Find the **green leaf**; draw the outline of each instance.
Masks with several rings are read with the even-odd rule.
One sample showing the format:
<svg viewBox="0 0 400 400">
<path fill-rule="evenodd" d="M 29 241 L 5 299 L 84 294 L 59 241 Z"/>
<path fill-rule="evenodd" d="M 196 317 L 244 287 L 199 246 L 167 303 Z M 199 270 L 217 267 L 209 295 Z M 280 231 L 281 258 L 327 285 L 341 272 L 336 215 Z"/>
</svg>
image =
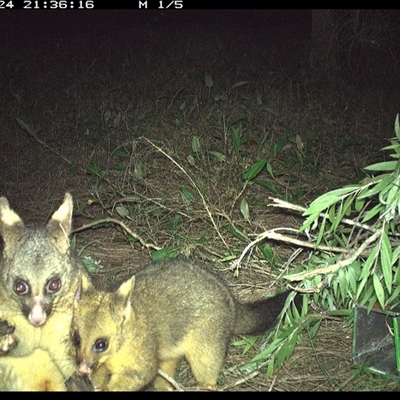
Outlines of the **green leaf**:
<svg viewBox="0 0 400 400">
<path fill-rule="evenodd" d="M 195 136 L 192 137 L 192 144 L 191 142 L 192 151 L 196 154 L 198 154 L 202 152 L 202 150 L 200 142 L 199 137 L 195 135 Z"/>
<path fill-rule="evenodd" d="M 397 114 L 395 121 L 395 132 L 396 136 L 400 141 L 400 129 L 399 118 L 399 114 Z"/>
<path fill-rule="evenodd" d="M 274 143 L 270 149 L 270 153 L 272 157 L 276 157 L 278 154 L 282 149 L 285 145 L 285 141 L 284 140 L 280 140 L 276 143 Z"/>
<path fill-rule="evenodd" d="M 352 207 L 355 197 L 355 192 L 354 194 L 348 197 L 347 198 L 344 203 L 343 210 L 343 216 L 350 216 L 351 211 Z M 342 219 L 341 217 L 340 220 Z M 335 229 L 336 231 L 336 226 Z"/>
<path fill-rule="evenodd" d="M 367 286 L 367 288 L 365 291 L 363 296 L 359 302 L 361 306 L 369 302 L 369 311 L 371 310 L 372 306 L 377 300 L 376 294 L 374 288 L 375 287 L 371 284 L 372 285 Z"/>
<path fill-rule="evenodd" d="M 240 153 L 242 149 L 242 142 L 239 130 L 235 128 L 232 128 L 232 137 L 233 145 L 235 152 L 237 155 L 240 154 Z"/>
<path fill-rule="evenodd" d="M 183 196 L 187 201 L 192 202 L 196 202 L 196 198 L 194 194 L 188 189 L 184 188 L 182 188 L 180 189 Z"/>
<path fill-rule="evenodd" d="M 287 311 L 287 314 L 292 315 L 294 320 L 299 320 L 301 316 L 300 315 L 299 311 L 295 305 L 293 301 Z"/>
<path fill-rule="evenodd" d="M 289 340 L 287 339 L 283 341 L 281 346 L 280 347 L 274 355 L 275 360 L 274 365 L 276 368 L 280 368 L 285 360 L 287 355 L 288 350 Z"/>
<path fill-rule="evenodd" d="M 329 207 L 341 200 L 349 193 L 356 191 L 360 187 L 357 185 L 351 185 L 331 191 L 322 195 L 313 201 L 303 214 L 305 216 L 320 213 Z"/>
<path fill-rule="evenodd" d="M 385 161 L 387 162 L 382 162 L 371 165 L 364 168 L 364 170 L 369 171 L 394 171 L 398 163 L 398 161 Z"/>
<path fill-rule="evenodd" d="M 98 271 L 102 268 L 99 262 L 94 260 L 93 259 L 91 256 L 81 256 L 81 259 L 83 263 L 88 271 L 88 272 L 93 273 L 100 272 Z"/>
<path fill-rule="evenodd" d="M 237 347 L 242 346 L 244 346 L 242 353 L 242 355 L 246 354 L 250 349 L 254 347 L 255 344 L 258 339 L 258 336 L 251 336 L 235 342 L 232 344 Z"/>
<path fill-rule="evenodd" d="M 268 358 L 281 344 L 284 339 L 282 338 L 277 338 L 264 350 L 262 351 L 254 357 L 253 358 L 251 361 L 251 362 L 262 361 Z"/>
<path fill-rule="evenodd" d="M 316 243 L 315 245 L 317 246 L 321 243 L 323 236 L 325 232 L 325 228 L 327 217 L 327 215 L 325 215 L 322 220 L 322 221 L 318 234 L 317 238 Z"/>
<path fill-rule="evenodd" d="M 335 220 L 336 212 L 336 204 L 335 204 L 331 206 L 327 212 L 329 219 L 329 220 L 332 224 Z"/>
<path fill-rule="evenodd" d="M 384 206 L 381 204 L 376 204 L 372 209 L 367 212 L 362 220 L 362 223 L 365 223 L 374 217 L 379 213 L 380 213 L 384 210 Z"/>
<path fill-rule="evenodd" d="M 365 204 L 365 200 L 356 200 L 355 205 L 355 211 L 360 212 L 363 208 Z"/>
<path fill-rule="evenodd" d="M 248 240 L 248 238 L 243 234 L 236 229 L 231 225 L 230 224 L 228 225 L 224 225 L 224 228 L 233 235 L 241 241 L 243 242 L 247 242 Z"/>
<path fill-rule="evenodd" d="M 101 169 L 100 165 L 96 164 L 91 164 L 88 168 L 86 172 L 89 174 L 94 175 L 99 175 L 101 171 Z"/>
<path fill-rule="evenodd" d="M 343 203 L 340 203 L 340 206 L 339 206 L 332 224 L 330 231 L 332 232 L 336 231 L 336 230 L 338 226 L 342 220 L 344 216 L 345 212 L 344 208 Z"/>
<path fill-rule="evenodd" d="M 288 343 L 286 349 L 285 359 L 284 361 L 288 360 L 292 354 L 297 343 L 297 339 L 298 337 L 297 335 L 293 335 L 293 336 L 289 338 Z"/>
<path fill-rule="evenodd" d="M 301 227 L 299 228 L 299 232 L 303 232 L 305 230 L 319 218 L 320 213 L 318 211 L 318 213 L 310 215 L 303 223 Z"/>
<path fill-rule="evenodd" d="M 301 313 L 302 317 L 305 317 L 308 313 L 309 296 L 307 295 L 303 295 L 302 302 Z M 298 293 L 297 295 L 299 295 Z"/>
<path fill-rule="evenodd" d="M 152 252 L 151 257 L 153 261 L 169 260 L 170 259 L 175 257 L 179 254 L 179 250 L 176 248 L 170 247 L 172 248 L 165 248 Z"/>
<path fill-rule="evenodd" d="M 373 275 L 373 284 L 376 296 L 382 309 L 385 309 L 385 295 L 384 290 L 379 278 L 375 272 Z"/>
<path fill-rule="evenodd" d="M 393 266 L 398 259 L 399 259 L 400 255 L 400 246 L 397 246 L 394 250 L 392 254 L 392 264 Z"/>
<path fill-rule="evenodd" d="M 375 245 L 364 264 L 361 270 L 361 274 L 360 275 L 359 280 L 362 280 L 365 276 L 370 275 L 371 275 L 373 267 L 374 266 L 375 266 L 379 250 L 379 244 Z"/>
<path fill-rule="evenodd" d="M 275 265 L 276 259 L 275 253 L 274 252 L 269 244 L 268 243 L 263 246 L 258 246 L 258 248 L 261 252 L 264 258 L 270 262 L 270 264 Z"/>
<path fill-rule="evenodd" d="M 393 184 L 391 188 L 384 195 L 382 199 L 380 196 L 380 201 L 385 204 L 387 205 L 386 210 L 387 211 L 397 207 L 399 203 L 399 193 L 400 193 L 399 189 L 398 182 L 393 182 Z"/>
<path fill-rule="evenodd" d="M 315 336 L 319 329 L 322 321 L 322 319 L 318 319 L 308 331 L 308 334 L 311 339 Z"/>
<path fill-rule="evenodd" d="M 366 284 L 369 279 L 369 276 L 365 276 L 358 285 L 357 291 L 356 295 L 355 300 L 360 302 L 362 304 L 364 303 L 360 300 L 359 299 L 363 291 Z M 372 288 L 372 286 L 369 287 Z"/>
<path fill-rule="evenodd" d="M 263 180 L 256 179 L 255 178 L 253 182 L 258 184 L 268 189 L 274 193 L 279 193 L 279 189 L 274 184 Z"/>
<path fill-rule="evenodd" d="M 356 260 L 348 267 L 348 272 L 347 276 L 348 280 L 348 283 L 352 292 L 352 293 L 356 293 L 357 289 L 358 273 L 356 272 L 356 268 L 352 267 L 356 264 L 359 264 L 359 262 L 360 261 Z"/>
<path fill-rule="evenodd" d="M 219 152 L 215 151 L 209 151 L 209 154 L 216 158 L 218 162 L 224 162 L 226 159 L 225 155 Z"/>
<path fill-rule="evenodd" d="M 204 82 L 206 87 L 209 88 L 213 87 L 213 80 L 211 74 L 207 73 L 205 75 Z"/>
<path fill-rule="evenodd" d="M 129 216 L 129 211 L 125 206 L 121 205 L 117 205 L 115 208 L 116 212 L 123 218 L 125 218 Z"/>
<path fill-rule="evenodd" d="M 190 153 L 187 157 L 188 162 L 193 166 L 196 164 L 194 157 L 193 157 Z"/>
<path fill-rule="evenodd" d="M 392 252 L 391 245 L 390 241 L 386 232 L 383 231 L 381 241 L 381 250 L 380 254 L 381 258 L 381 267 L 386 287 L 389 294 L 391 293 L 392 289 Z"/>
<path fill-rule="evenodd" d="M 399 300 L 400 290 L 400 286 L 397 286 L 396 288 L 388 299 L 387 298 L 386 304 L 391 305 L 394 301 L 398 301 Z"/>
<path fill-rule="evenodd" d="M 341 231 L 339 232 L 332 232 L 333 238 L 334 239 L 337 241 L 338 245 L 344 248 L 348 245 L 347 244 L 348 239 L 345 234 Z M 338 234 L 338 233 L 341 235 L 340 237 Z"/>
<path fill-rule="evenodd" d="M 269 135 L 269 132 L 265 132 L 267 133 L 264 133 L 263 138 L 259 141 L 257 145 L 256 154 L 258 154 L 260 152 L 262 147 L 266 141 Z"/>
<path fill-rule="evenodd" d="M 393 179 L 391 174 L 384 174 L 386 175 L 381 175 L 377 177 L 370 180 L 370 183 L 377 183 L 368 190 L 362 192 L 362 194 L 359 194 L 358 199 L 361 200 L 370 197 L 372 197 L 381 192 L 391 183 L 392 179 Z"/>
<path fill-rule="evenodd" d="M 115 155 L 120 158 L 126 158 L 130 156 L 130 151 L 128 147 L 126 146 L 120 146 L 113 150 L 112 153 L 114 155 Z"/>
<path fill-rule="evenodd" d="M 394 276 L 393 283 L 397 285 L 400 285 L 400 262 L 397 262 L 397 264 L 395 268 L 395 272 Z"/>
<path fill-rule="evenodd" d="M 296 140 L 295 138 L 297 150 L 303 155 L 304 155 L 304 143 L 300 136 L 301 135 L 296 134 Z"/>
<path fill-rule="evenodd" d="M 271 379 L 274 374 L 274 367 L 275 361 L 273 356 L 268 364 L 268 365 L 266 373 L 266 377 Z"/>
<path fill-rule="evenodd" d="M 265 107 L 265 111 L 272 114 L 273 115 L 277 117 L 279 117 L 279 112 L 278 112 L 275 110 L 271 108 L 267 107 Z"/>
<path fill-rule="evenodd" d="M 17 117 L 16 118 L 17 123 L 21 126 L 20 127 L 29 133 L 31 129 L 30 128 L 32 127 L 21 119 Z"/>
<path fill-rule="evenodd" d="M 338 276 L 340 292 L 342 300 L 344 301 L 347 297 L 348 286 L 347 277 L 345 272 L 343 268 L 340 268 L 338 272 Z"/>
<path fill-rule="evenodd" d="M 267 162 L 267 158 L 263 158 L 251 165 L 249 169 L 245 172 L 244 172 L 242 176 L 245 181 L 250 181 L 256 177 L 262 170 Z"/>
<path fill-rule="evenodd" d="M 272 166 L 270 162 L 267 162 L 267 164 L 266 168 L 271 177 L 274 178 L 274 174 L 272 168 Z"/>
<path fill-rule="evenodd" d="M 249 211 L 249 207 L 248 204 L 244 198 L 241 201 L 240 206 L 240 210 L 243 217 L 245 221 L 249 221 L 250 219 Z"/>
<path fill-rule="evenodd" d="M 235 83 L 231 88 L 231 90 L 233 90 L 237 88 L 248 84 L 248 82 L 246 81 L 242 81 Z"/>
</svg>

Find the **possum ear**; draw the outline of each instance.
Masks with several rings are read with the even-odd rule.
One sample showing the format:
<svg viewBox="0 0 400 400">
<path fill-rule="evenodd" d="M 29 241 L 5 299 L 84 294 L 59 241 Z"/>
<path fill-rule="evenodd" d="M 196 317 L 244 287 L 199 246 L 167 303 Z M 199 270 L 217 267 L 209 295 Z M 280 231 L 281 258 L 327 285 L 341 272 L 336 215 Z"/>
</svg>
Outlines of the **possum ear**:
<svg viewBox="0 0 400 400">
<path fill-rule="evenodd" d="M 85 293 L 92 285 L 92 284 L 89 278 L 84 274 L 82 274 L 80 278 L 80 282 L 78 284 L 77 289 L 75 293 L 75 302 L 76 300 L 78 303 L 81 298 L 83 293 Z"/>
<path fill-rule="evenodd" d="M 83 292 L 86 292 L 92 285 L 92 283 L 90 279 L 87 275 L 83 274 L 81 274 L 81 288 Z"/>
<path fill-rule="evenodd" d="M 132 310 L 131 303 L 131 297 L 135 283 L 135 276 L 132 276 L 131 278 L 121 284 L 122 285 L 118 288 L 117 293 L 122 301 L 123 303 L 123 308 L 122 312 L 124 319 L 128 319 L 131 314 Z"/>
<path fill-rule="evenodd" d="M 5 228 L 10 227 L 18 225 L 23 225 L 22 219 L 10 208 L 8 200 L 4 197 L 0 197 L 0 213 L 1 231 L 3 232 L 4 227 Z"/>
<path fill-rule="evenodd" d="M 4 255 L 13 253 L 15 246 L 20 238 L 24 233 L 24 224 L 22 220 L 18 215 L 18 214 L 11 209 L 8 200 L 4 197 L 0 197 L 0 232 L 4 242 Z"/>
<path fill-rule="evenodd" d="M 71 231 L 72 220 L 73 206 L 73 202 L 71 194 L 67 192 L 64 197 L 64 200 L 60 207 L 53 214 L 50 220 L 47 225 L 47 229 L 49 233 L 55 240 L 58 246 L 57 246 L 60 252 L 65 253 L 69 250 L 70 244 L 69 239 L 69 235 Z"/>
<path fill-rule="evenodd" d="M 135 281 L 135 276 L 133 276 L 121 284 L 118 290 L 118 294 L 122 296 L 123 297 L 130 297 L 132 291 L 134 287 Z"/>
</svg>

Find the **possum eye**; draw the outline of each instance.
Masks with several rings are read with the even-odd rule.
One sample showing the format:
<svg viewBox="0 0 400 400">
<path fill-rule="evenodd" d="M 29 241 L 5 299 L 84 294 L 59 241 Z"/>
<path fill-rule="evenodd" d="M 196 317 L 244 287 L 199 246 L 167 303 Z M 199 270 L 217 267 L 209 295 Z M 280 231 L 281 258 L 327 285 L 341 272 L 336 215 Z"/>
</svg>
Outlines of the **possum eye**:
<svg viewBox="0 0 400 400">
<path fill-rule="evenodd" d="M 18 280 L 14 282 L 14 292 L 18 295 L 20 296 L 25 295 L 29 293 L 29 285 L 25 282 L 22 280 Z"/>
<path fill-rule="evenodd" d="M 76 347 L 79 347 L 81 343 L 81 341 L 79 333 L 76 331 L 75 331 L 72 338 L 73 345 Z"/>
<path fill-rule="evenodd" d="M 93 347 L 93 351 L 97 353 L 100 353 L 105 351 L 108 347 L 108 340 L 104 339 L 97 339 L 94 344 Z"/>
<path fill-rule="evenodd" d="M 59 279 L 53 279 L 49 280 L 46 286 L 47 291 L 50 293 L 55 293 L 59 291 L 61 287 L 61 280 Z"/>
</svg>

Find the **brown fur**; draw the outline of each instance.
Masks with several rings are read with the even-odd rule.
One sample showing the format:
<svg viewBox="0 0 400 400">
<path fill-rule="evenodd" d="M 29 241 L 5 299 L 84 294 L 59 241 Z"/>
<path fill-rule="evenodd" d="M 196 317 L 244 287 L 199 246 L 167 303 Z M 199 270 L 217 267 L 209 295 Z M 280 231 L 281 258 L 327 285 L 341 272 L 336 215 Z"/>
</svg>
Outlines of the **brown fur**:
<svg viewBox="0 0 400 400">
<path fill-rule="evenodd" d="M 223 365 L 229 340 L 232 334 L 257 334 L 272 327 L 284 304 L 288 293 L 280 294 L 274 297 L 247 304 L 241 304 L 234 298 L 226 284 L 215 274 L 202 264 L 184 259 L 177 259 L 164 262 L 150 264 L 139 270 L 135 276 L 123 283 L 117 291 L 112 293 L 98 291 L 91 288 L 86 289 L 84 279 L 82 285 L 82 293 L 78 293 L 73 322 L 73 330 L 77 351 L 78 369 L 83 373 L 90 373 L 95 386 L 108 390 L 140 390 L 152 381 L 155 388 L 159 390 L 171 389 L 170 384 L 160 376 L 156 376 L 157 367 L 174 378 L 178 363 L 185 356 L 200 387 L 215 387 L 219 373 Z M 100 338 L 107 345 L 100 351 L 95 350 Z"/>
<path fill-rule="evenodd" d="M 10 336 L 17 344 L 8 351 L 6 356 L 0 357 L 0 389 L 16 389 L 30 390 L 46 387 L 50 390 L 65 390 L 65 386 L 60 384 L 61 380 L 69 378 L 75 370 L 69 338 L 69 332 L 72 316 L 73 300 L 81 275 L 86 273 L 82 264 L 70 249 L 69 235 L 71 228 L 72 210 L 73 204 L 71 195 L 67 193 L 62 204 L 52 216 L 46 226 L 38 226 L 26 227 L 22 220 L 10 207 L 6 198 L 0 198 L 0 230 L 3 240 L 3 249 L 0 261 L 0 300 L 0 319 L 6 321 L 16 329 Z M 47 383 L 39 384 L 38 371 L 32 371 L 32 365 L 40 368 L 48 374 Z M 23 383 L 10 380 L 10 376 L 24 376 Z M 30 375 L 31 381 L 25 381 Z"/>
</svg>

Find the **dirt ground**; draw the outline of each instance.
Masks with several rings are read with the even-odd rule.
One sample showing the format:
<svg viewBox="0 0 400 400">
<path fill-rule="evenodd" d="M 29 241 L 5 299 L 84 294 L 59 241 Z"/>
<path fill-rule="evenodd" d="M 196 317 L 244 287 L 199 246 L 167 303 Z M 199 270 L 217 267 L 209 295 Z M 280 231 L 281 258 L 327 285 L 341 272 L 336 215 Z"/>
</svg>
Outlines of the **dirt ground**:
<svg viewBox="0 0 400 400">
<path fill-rule="evenodd" d="M 208 261 L 225 278 L 240 299 L 256 298 L 279 290 L 284 284 L 272 277 L 278 275 L 257 259 L 250 260 L 235 279 L 227 263 L 215 262 L 235 253 L 237 257 L 246 245 L 225 229 L 226 221 L 252 236 L 272 227 L 287 226 L 298 227 L 300 217 L 268 208 L 270 196 L 281 198 L 288 195 L 293 203 L 306 205 L 322 192 L 360 180 L 360 168 L 382 159 L 381 149 L 393 134 L 393 123 L 400 104 L 397 86 L 374 84 L 313 81 L 306 69 L 312 18 L 308 12 L 228 11 L 158 11 L 24 12 L 16 10 L 0 16 L 0 95 L 1 112 L 0 149 L 1 193 L 26 222 L 44 222 L 61 202 L 65 192 L 70 190 L 75 200 L 74 226 L 77 250 L 102 265 L 92 274 L 98 287 L 114 285 L 149 260 L 152 249 L 128 238 L 125 230 L 113 223 L 99 225 L 94 229 L 78 229 L 100 218 L 119 219 L 146 242 L 159 247 L 176 248 L 183 254 Z M 332 318 L 324 321 L 316 337 L 311 340 L 305 336 L 283 368 L 267 379 L 263 368 L 245 375 L 237 369 L 258 353 L 256 348 L 243 355 L 241 348 L 231 346 L 217 389 L 229 391 L 398 390 L 397 380 L 361 372 L 352 363 L 352 330 L 344 319 Z M 249 185 L 243 193 L 241 174 L 260 157 L 269 157 L 275 175 L 273 180 L 265 171 L 263 178 L 271 186 Z M 186 391 L 196 386 L 187 364 L 183 362 L 177 380 Z M 250 207 L 252 220 L 244 222 L 238 206 L 244 192 Z M 295 250 L 275 243 L 274 251 L 286 258 Z M 305 144 L 304 159 L 296 155 L 296 134 Z M 232 143 L 232 128 L 240 131 L 242 141 L 238 150 Z M 224 155 L 222 163 L 208 155 L 209 150 Z M 285 143 L 284 149 L 274 155 L 271 149 L 278 143 Z M 201 150 L 194 146 L 194 137 L 200 140 Z M 190 189 L 195 201 L 182 188 Z M 218 225 L 219 236 L 211 220 Z"/>
</svg>

